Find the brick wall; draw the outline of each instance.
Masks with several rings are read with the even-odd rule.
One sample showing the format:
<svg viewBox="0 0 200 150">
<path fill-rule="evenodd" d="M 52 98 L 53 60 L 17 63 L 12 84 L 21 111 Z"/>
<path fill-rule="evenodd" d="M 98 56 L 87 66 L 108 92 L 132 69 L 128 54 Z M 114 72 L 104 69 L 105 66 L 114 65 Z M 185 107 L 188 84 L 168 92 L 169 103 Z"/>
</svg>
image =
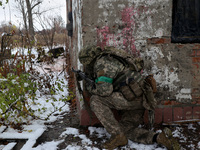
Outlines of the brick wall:
<svg viewBox="0 0 200 150">
<path fill-rule="evenodd" d="M 159 96 L 164 94 L 164 90 L 159 89 L 157 94 L 156 97 L 158 100 L 158 105 L 155 111 L 155 123 L 167 123 L 177 121 L 181 121 L 195 119 L 200 119 L 200 112 L 199 91 L 199 82 L 196 80 L 200 79 L 199 72 L 199 55 L 200 45 L 198 44 L 177 44 L 171 43 L 171 39 L 166 37 L 163 38 L 151 38 L 147 39 L 148 46 L 149 45 L 158 46 L 158 48 L 161 44 L 164 48 L 166 44 L 168 46 L 166 47 L 171 47 L 173 51 L 177 50 L 187 54 L 187 59 L 191 59 L 189 66 L 187 69 L 189 76 L 187 75 L 183 77 L 183 80 L 187 81 L 186 83 L 190 85 L 191 91 L 191 98 L 179 100 L 172 96 L 170 100 L 170 96 L 167 98 L 163 96 Z M 148 112 L 146 112 L 145 115 L 145 122 L 149 121 L 148 120 Z M 182 57 L 182 55 L 175 55 L 174 58 Z M 179 86 L 183 86 L 185 84 L 181 83 L 183 84 L 179 83 Z M 181 64 L 181 62 L 178 63 Z M 184 59 L 186 58 L 181 58 Z"/>
<path fill-rule="evenodd" d="M 97 45 L 102 47 L 107 46 L 114 46 L 125 50 L 126 52 L 136 56 L 141 57 L 145 60 L 145 66 L 143 72 L 144 75 L 153 74 L 157 82 L 158 91 L 155 96 L 158 101 L 158 106 L 156 110 L 156 123 L 167 122 L 190 119 L 200 119 L 199 113 L 200 107 L 199 96 L 200 72 L 199 74 L 200 56 L 200 44 L 187 44 L 171 43 L 172 15 L 172 0 L 159 1 L 155 0 L 148 1 L 144 0 L 139 1 L 131 0 L 96 0 L 92 1 L 88 0 L 66 0 L 71 3 L 71 10 L 73 13 L 73 36 L 70 40 L 69 48 L 71 63 L 74 68 L 82 69 L 82 67 L 78 60 L 77 54 L 81 48 L 87 45 Z M 81 99 L 82 97 L 76 89 L 77 103 L 77 107 L 79 111 L 80 120 L 80 124 L 85 125 L 90 124 L 89 117 Z"/>
</svg>

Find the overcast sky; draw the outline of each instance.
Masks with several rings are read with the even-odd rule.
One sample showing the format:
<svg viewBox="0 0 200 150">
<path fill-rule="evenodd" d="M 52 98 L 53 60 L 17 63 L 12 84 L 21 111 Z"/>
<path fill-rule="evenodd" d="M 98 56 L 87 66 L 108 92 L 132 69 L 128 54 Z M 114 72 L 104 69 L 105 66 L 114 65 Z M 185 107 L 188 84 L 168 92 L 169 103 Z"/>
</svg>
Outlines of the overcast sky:
<svg viewBox="0 0 200 150">
<path fill-rule="evenodd" d="M 9 3 L 7 4 L 4 3 L 2 8 L 1 6 L 0 9 L 0 25 L 3 22 L 10 22 L 15 25 L 18 26 L 19 26 L 22 21 L 20 17 L 20 15 L 17 11 L 15 7 L 16 3 L 14 0 L 9 0 Z M 49 15 L 61 15 L 63 19 L 65 22 L 66 24 L 66 0 L 43 0 L 43 2 L 41 6 L 41 9 L 46 10 L 49 8 L 56 8 L 49 12 Z M 7 1 L 5 0 L 3 0 L 3 2 Z"/>
</svg>

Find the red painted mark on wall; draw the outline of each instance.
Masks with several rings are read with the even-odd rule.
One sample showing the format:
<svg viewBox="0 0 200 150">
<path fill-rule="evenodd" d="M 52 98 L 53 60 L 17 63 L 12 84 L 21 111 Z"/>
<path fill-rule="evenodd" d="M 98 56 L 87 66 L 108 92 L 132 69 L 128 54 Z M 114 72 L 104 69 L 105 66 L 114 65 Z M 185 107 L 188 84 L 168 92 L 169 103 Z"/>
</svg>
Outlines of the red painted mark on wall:
<svg viewBox="0 0 200 150">
<path fill-rule="evenodd" d="M 105 26 L 101 28 L 102 29 L 97 28 L 97 45 L 101 47 L 102 48 L 104 48 L 106 46 L 110 46 L 109 43 L 109 38 L 110 32 L 109 27 Z"/>
<path fill-rule="evenodd" d="M 122 12 L 122 21 L 125 26 L 122 31 L 123 42 L 123 46 L 125 46 L 126 51 L 131 51 L 131 53 L 136 54 L 137 52 L 135 45 L 135 39 L 133 35 L 133 32 L 135 27 L 135 23 L 134 16 L 137 12 L 135 12 L 133 8 L 125 8 Z"/>
<path fill-rule="evenodd" d="M 140 55 L 139 50 L 136 49 L 135 42 L 134 34 L 135 24 L 135 18 L 134 20 L 135 15 L 140 15 L 140 14 L 145 11 L 140 9 L 134 9 L 133 7 L 123 8 L 121 15 L 122 19 L 122 28 L 121 32 L 117 34 L 111 33 L 110 27 L 106 26 L 105 26 L 101 28 L 97 28 L 97 45 L 103 48 L 106 46 L 110 46 L 121 47 L 128 52 L 129 52 L 134 55 L 138 56 Z M 116 26 L 112 27 L 115 28 L 115 27 Z"/>
</svg>

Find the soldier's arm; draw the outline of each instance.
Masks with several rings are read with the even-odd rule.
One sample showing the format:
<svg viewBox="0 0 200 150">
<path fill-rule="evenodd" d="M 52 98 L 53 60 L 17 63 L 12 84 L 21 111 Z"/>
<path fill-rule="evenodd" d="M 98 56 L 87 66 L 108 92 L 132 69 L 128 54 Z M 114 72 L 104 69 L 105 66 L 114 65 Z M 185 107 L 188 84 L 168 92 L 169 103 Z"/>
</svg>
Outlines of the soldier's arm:
<svg viewBox="0 0 200 150">
<path fill-rule="evenodd" d="M 96 95 L 103 96 L 109 96 L 113 91 L 113 80 L 117 75 L 123 68 L 123 64 L 122 64 L 117 60 L 113 58 L 103 57 L 102 57 L 95 63 L 94 70 L 96 74 L 96 78 L 95 83 L 96 88 L 94 89 L 90 89 L 91 93 Z"/>
</svg>

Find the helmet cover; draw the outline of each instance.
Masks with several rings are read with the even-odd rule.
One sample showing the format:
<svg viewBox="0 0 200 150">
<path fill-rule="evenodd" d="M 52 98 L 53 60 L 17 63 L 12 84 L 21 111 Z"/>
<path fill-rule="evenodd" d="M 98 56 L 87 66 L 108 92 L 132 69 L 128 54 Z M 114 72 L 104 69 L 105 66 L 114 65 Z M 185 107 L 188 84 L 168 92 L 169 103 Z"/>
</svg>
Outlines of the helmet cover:
<svg viewBox="0 0 200 150">
<path fill-rule="evenodd" d="M 87 65 L 91 63 L 102 51 L 100 47 L 96 46 L 88 46 L 80 50 L 79 55 L 79 60 L 83 65 Z"/>
</svg>

